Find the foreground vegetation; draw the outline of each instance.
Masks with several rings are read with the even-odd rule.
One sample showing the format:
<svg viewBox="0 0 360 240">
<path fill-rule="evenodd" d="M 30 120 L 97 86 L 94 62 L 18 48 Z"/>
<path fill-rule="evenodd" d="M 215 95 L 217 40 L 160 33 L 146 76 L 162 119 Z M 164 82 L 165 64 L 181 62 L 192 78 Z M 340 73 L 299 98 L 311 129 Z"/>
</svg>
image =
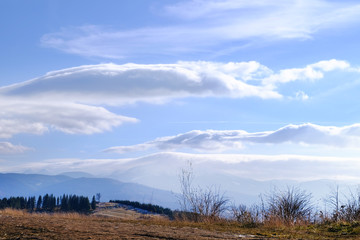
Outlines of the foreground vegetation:
<svg viewBox="0 0 360 240">
<path fill-rule="evenodd" d="M 180 177 L 181 187 L 181 192 L 179 196 L 180 210 L 175 211 L 155 205 L 136 202 L 115 200 L 110 203 L 100 203 L 101 207 L 96 210 L 95 195 L 90 203 L 87 197 L 72 195 L 66 195 L 56 198 L 52 195 L 39 196 L 37 202 L 33 196 L 29 198 L 17 197 L 5 198 L 0 201 L 0 219 L 0 239 L 122 239 L 126 238 L 137 239 L 150 239 L 154 238 L 175 239 L 317 239 L 360 239 L 360 191 L 347 197 L 345 201 L 341 201 L 338 187 L 334 188 L 326 198 L 328 210 L 324 211 L 313 205 L 311 194 L 294 187 L 288 187 L 284 189 L 274 189 L 261 197 L 260 204 L 251 206 L 239 205 L 230 205 L 230 201 L 219 189 L 211 187 L 206 188 L 194 187 L 192 183 L 192 171 L 184 171 Z"/>
<path fill-rule="evenodd" d="M 88 199 L 81 196 L 67 195 L 57 198 L 52 195 L 39 196 L 37 202 L 33 196 L 29 198 L 17 197 L 5 198 L 0 201 L 1 207 L 5 208 L 0 211 L 0 239 L 163 239 L 304 239 L 360 239 L 360 195 L 354 195 L 344 203 L 339 200 L 339 190 L 332 192 L 327 199 L 332 208 L 331 212 L 325 213 L 314 208 L 311 201 L 311 195 L 297 188 L 290 188 L 273 191 L 262 198 L 261 204 L 249 207 L 244 205 L 229 206 L 229 200 L 217 191 L 210 188 L 203 190 L 186 186 L 186 191 L 180 197 L 186 207 L 179 211 L 175 211 L 155 205 L 129 201 L 113 201 L 107 204 L 101 203 L 100 207 L 90 206 L 96 203 L 94 197 L 91 205 Z M 126 205 L 134 207 L 135 210 L 142 209 L 157 215 L 139 213 L 128 208 L 121 208 Z M 86 206 L 86 210 L 81 210 L 81 206 Z M 93 209 L 90 213 L 88 209 Z"/>
<path fill-rule="evenodd" d="M 307 224 L 285 225 L 279 222 L 269 222 L 252 227 L 238 223 L 237 221 L 220 219 L 212 222 L 199 222 L 172 220 L 165 218 L 153 217 L 139 214 L 136 219 L 123 219 L 111 217 L 102 217 L 91 215 L 87 215 L 76 213 L 44 213 L 34 212 L 30 213 L 23 210 L 5 209 L 0 211 L 0 239 L 359 239 L 360 235 L 360 222 L 354 222 L 350 223 L 344 222 L 325 222 L 317 224 Z"/>
</svg>

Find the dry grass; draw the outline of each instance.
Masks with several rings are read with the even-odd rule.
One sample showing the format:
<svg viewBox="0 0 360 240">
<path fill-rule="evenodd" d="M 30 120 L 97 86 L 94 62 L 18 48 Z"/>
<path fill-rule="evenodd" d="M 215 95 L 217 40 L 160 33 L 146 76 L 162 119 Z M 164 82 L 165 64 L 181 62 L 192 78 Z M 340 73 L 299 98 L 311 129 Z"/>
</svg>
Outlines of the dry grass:
<svg viewBox="0 0 360 240">
<path fill-rule="evenodd" d="M 24 211 L 6 209 L 0 211 L 0 239 L 116 239 L 360 239 L 360 222 L 347 223 L 345 222 L 321 224 L 304 224 L 293 226 L 287 226 L 277 222 L 269 222 L 265 224 L 260 224 L 255 227 L 246 227 L 234 221 L 228 221 L 224 220 L 204 223 L 198 223 L 186 221 L 171 221 L 163 217 L 150 217 L 146 215 L 137 214 L 131 211 L 122 209 L 114 209 L 113 213 L 108 209 L 100 210 L 110 215 L 108 216 L 99 214 L 95 215 L 83 215 L 75 213 L 57 213 L 53 214 L 41 213 L 28 213 Z"/>
<path fill-rule="evenodd" d="M 5 208 L 7 209 L 0 210 L 0 217 L 1 215 L 14 216 L 22 216 L 29 215 L 29 213 L 25 211 L 19 210 L 9 208 Z"/>
<path fill-rule="evenodd" d="M 43 213 L 35 212 L 31 213 L 25 210 L 20 210 L 8 208 L 5 209 L 1 210 L 0 211 L 0 216 L 9 216 L 16 217 L 14 216 L 33 217 L 38 217 L 56 219 L 83 219 L 91 217 L 87 215 L 81 214 L 75 212 L 63 213 L 49 213 L 41 212 Z"/>
<path fill-rule="evenodd" d="M 0 212 L 0 239 L 106 239 L 200 239 L 237 239 L 236 235 L 229 233 L 219 232 L 196 228 L 188 227 L 184 225 L 179 227 L 169 225 L 170 221 L 164 218 L 132 219 L 127 219 L 119 217 L 90 216 L 75 214 L 68 214 L 54 213 L 56 214 L 36 213 L 32 214 L 20 211 L 12 210 L 5 210 Z"/>
<path fill-rule="evenodd" d="M 98 210 L 92 215 L 94 216 L 105 217 L 109 217 L 118 218 L 124 220 L 140 220 L 147 219 L 152 220 L 150 219 L 156 220 L 160 220 L 162 219 L 167 220 L 168 218 L 164 216 L 160 215 L 149 215 L 151 214 L 145 215 L 132 210 L 127 210 L 123 208 L 113 208 L 111 209 L 106 209 Z"/>
</svg>

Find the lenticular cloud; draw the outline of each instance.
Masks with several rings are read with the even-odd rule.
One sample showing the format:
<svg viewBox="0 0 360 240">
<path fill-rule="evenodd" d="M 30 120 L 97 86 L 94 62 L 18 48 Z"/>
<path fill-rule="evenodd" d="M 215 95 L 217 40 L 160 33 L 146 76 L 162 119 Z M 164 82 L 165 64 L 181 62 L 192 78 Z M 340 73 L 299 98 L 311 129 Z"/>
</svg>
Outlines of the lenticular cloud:
<svg viewBox="0 0 360 240">
<path fill-rule="evenodd" d="M 139 151 L 151 148 L 155 148 L 163 150 L 192 149 L 202 151 L 222 151 L 232 149 L 238 149 L 242 148 L 247 144 L 282 144 L 287 143 L 307 145 L 322 145 L 336 147 L 354 147 L 359 145 L 360 139 L 360 124 L 341 127 L 323 126 L 308 123 L 299 125 L 288 125 L 275 131 L 257 132 L 251 133 L 241 130 L 232 130 L 222 131 L 210 130 L 202 131 L 196 130 L 174 136 L 163 137 L 141 144 L 129 146 L 118 146 L 109 148 L 104 151 L 122 153 L 133 151 Z"/>
<path fill-rule="evenodd" d="M 199 97 L 226 97 L 241 98 L 245 97 L 280 98 L 279 94 L 264 86 L 247 84 L 246 80 L 254 80 L 270 70 L 256 62 L 231 63 L 225 64 L 206 62 L 180 62 L 176 64 L 161 64 L 151 65 L 129 64 L 122 65 L 106 64 L 82 66 L 51 72 L 41 77 L 25 82 L 6 87 L 0 88 L 0 94 L 9 97 L 47 97 L 51 95 L 51 99 L 70 99 L 77 102 L 97 104 L 101 103 L 110 104 L 122 104 L 130 102 L 145 101 L 149 102 L 160 101 L 175 98 L 192 96 Z"/>
<path fill-rule="evenodd" d="M 63 100 L 94 104 L 123 104 L 141 101 L 150 102 L 163 102 L 174 98 L 193 97 L 218 97 L 235 98 L 256 97 L 264 99 L 281 98 L 282 96 L 277 90 L 277 85 L 299 80 L 315 80 L 323 77 L 325 72 L 337 70 L 345 70 L 351 67 L 346 61 L 333 60 L 323 61 L 308 65 L 303 68 L 284 69 L 277 73 L 255 61 L 222 63 L 210 62 L 180 62 L 173 64 L 126 64 L 122 65 L 110 64 L 88 65 L 65 69 L 48 73 L 41 77 L 18 84 L 0 88 L 0 96 L 19 98 L 27 98 L 35 97 L 39 99 Z"/>
</svg>

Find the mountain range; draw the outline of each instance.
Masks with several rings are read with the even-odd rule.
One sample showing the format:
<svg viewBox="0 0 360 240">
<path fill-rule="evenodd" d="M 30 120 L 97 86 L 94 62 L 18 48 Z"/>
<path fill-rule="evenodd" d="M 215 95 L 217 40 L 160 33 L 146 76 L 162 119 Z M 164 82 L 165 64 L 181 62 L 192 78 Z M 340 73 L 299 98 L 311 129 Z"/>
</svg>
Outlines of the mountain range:
<svg viewBox="0 0 360 240">
<path fill-rule="evenodd" d="M 101 201 L 118 200 L 123 200 L 138 201 L 142 203 L 150 203 L 174 209 L 179 209 L 178 198 L 178 194 L 171 191 L 163 190 L 146 186 L 142 184 L 121 181 L 109 178 L 103 178 L 95 177 L 90 174 L 81 172 L 66 172 L 59 175 L 4 173 L 0 174 L 0 198 L 14 196 L 35 196 L 47 194 L 52 194 L 56 196 L 60 196 L 64 194 L 73 194 L 87 196 L 90 198 L 98 193 L 101 193 Z M 330 180 L 322 180 L 298 182 L 291 180 L 282 180 L 260 181 L 251 179 L 237 178 L 226 176 L 221 176 L 223 183 L 229 183 L 222 185 L 206 185 L 205 178 L 196 185 L 203 189 L 211 188 L 218 191 L 230 200 L 230 204 L 243 204 L 250 205 L 255 203 L 259 203 L 260 195 L 264 198 L 273 191 L 285 189 L 294 186 L 312 194 L 314 202 L 317 206 L 324 206 L 327 198 L 335 186 L 339 186 L 341 196 L 339 197 L 345 199 L 349 196 L 349 191 L 355 192 L 357 184 L 352 184 L 348 182 L 337 182 Z"/>
<path fill-rule="evenodd" d="M 73 194 L 91 197 L 99 193 L 101 194 L 101 201 L 118 200 L 124 200 L 139 201 L 145 203 L 150 203 L 172 208 L 178 208 L 176 195 L 169 191 L 161 190 L 152 188 L 139 184 L 122 182 L 112 179 L 106 178 L 84 177 L 82 176 L 88 174 L 70 173 L 66 173 L 63 175 L 56 175 L 54 176 L 38 174 L 29 174 L 7 173 L 5 174 L 0 174 L 0 198 L 14 196 L 35 196 L 47 194 L 52 194 L 56 196 L 61 196 L 64 194 Z"/>
</svg>

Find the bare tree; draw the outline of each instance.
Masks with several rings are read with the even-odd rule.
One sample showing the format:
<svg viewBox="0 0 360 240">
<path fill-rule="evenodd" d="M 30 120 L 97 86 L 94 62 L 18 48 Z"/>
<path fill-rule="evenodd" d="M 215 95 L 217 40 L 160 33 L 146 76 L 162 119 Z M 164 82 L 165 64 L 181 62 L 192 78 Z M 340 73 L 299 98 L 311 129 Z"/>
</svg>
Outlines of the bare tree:
<svg viewBox="0 0 360 240">
<path fill-rule="evenodd" d="M 101 193 L 96 193 L 96 200 L 99 204 L 100 203 L 101 197 Z"/>
<path fill-rule="evenodd" d="M 179 202 L 182 210 L 186 212 L 190 212 L 191 207 L 193 200 L 194 191 L 192 185 L 194 176 L 193 175 L 192 164 L 191 162 L 187 163 L 189 164 L 187 168 L 185 168 L 181 169 L 181 172 L 179 176 L 181 194 L 179 198 Z"/>
<path fill-rule="evenodd" d="M 221 192 L 219 188 L 213 187 L 202 188 L 198 186 L 196 187 L 193 186 L 194 174 L 192 169 L 192 165 L 190 162 L 187 169 L 182 169 L 179 177 L 181 189 L 181 193 L 179 197 L 179 201 L 182 211 L 189 213 L 191 213 L 191 219 L 197 221 L 214 220 L 219 218 L 224 212 L 227 208 L 227 204 L 229 200 Z"/>
</svg>

